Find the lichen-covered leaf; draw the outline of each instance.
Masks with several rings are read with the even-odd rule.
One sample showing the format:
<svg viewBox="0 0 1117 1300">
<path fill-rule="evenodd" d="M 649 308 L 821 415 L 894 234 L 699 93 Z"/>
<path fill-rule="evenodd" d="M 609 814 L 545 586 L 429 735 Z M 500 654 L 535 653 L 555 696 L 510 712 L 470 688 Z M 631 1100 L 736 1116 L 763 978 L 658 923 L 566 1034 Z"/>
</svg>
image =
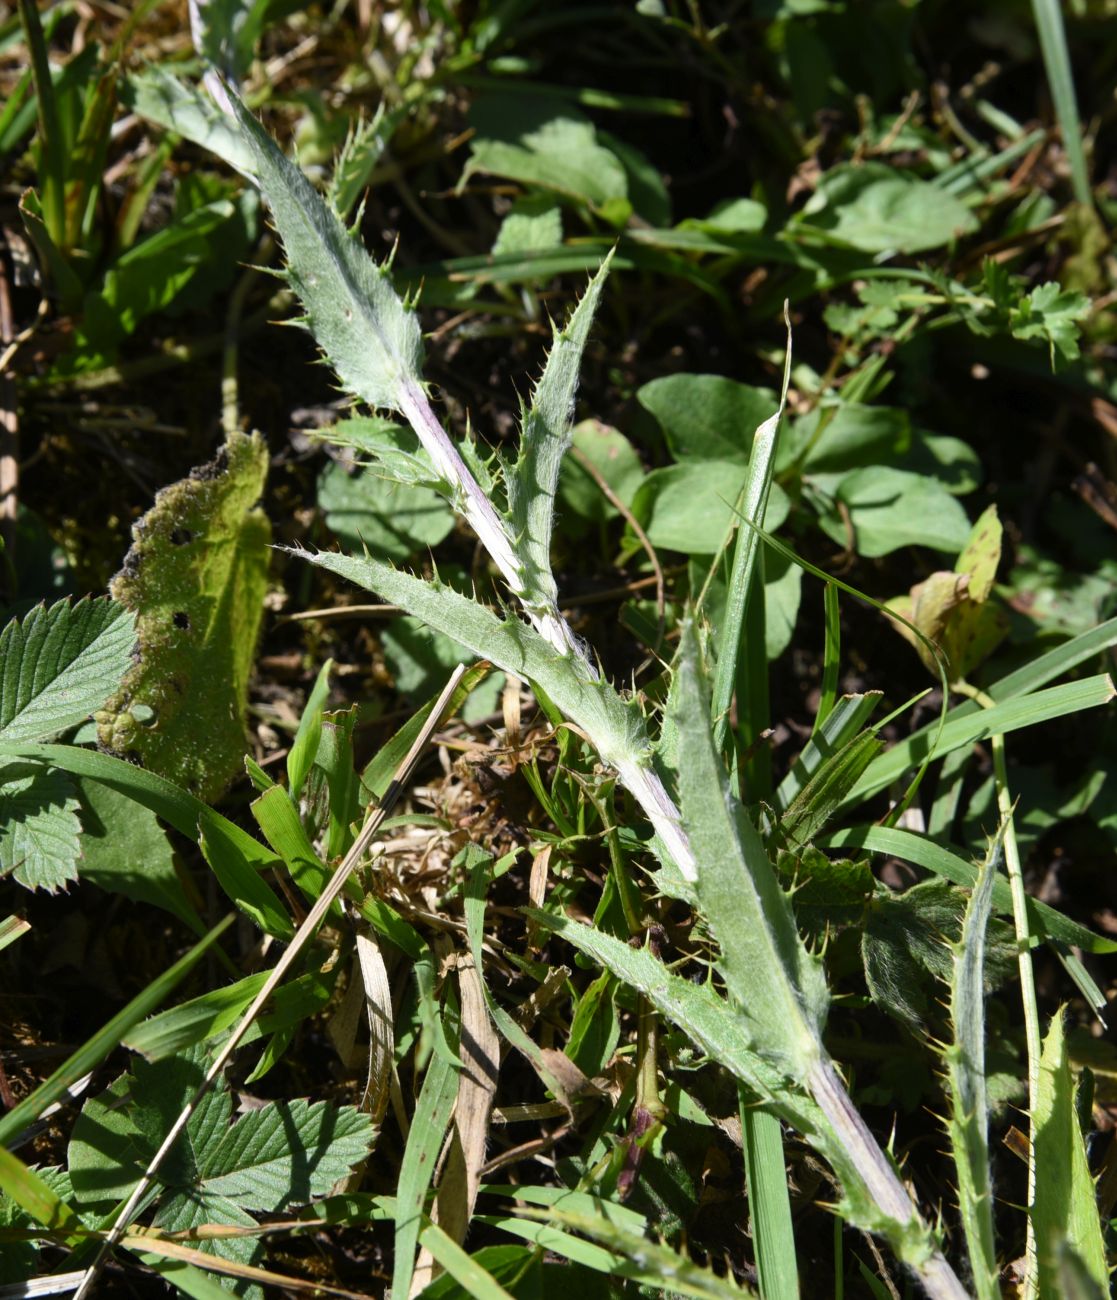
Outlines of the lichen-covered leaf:
<svg viewBox="0 0 1117 1300">
<path fill-rule="evenodd" d="M 135 525 L 133 546 L 110 588 L 117 601 L 137 614 L 138 657 L 117 692 L 97 716 L 99 743 L 113 753 L 138 759 L 147 768 L 178 783 L 203 800 L 215 800 L 238 771 L 244 747 L 244 716 L 248 678 L 263 610 L 271 526 L 257 504 L 267 472 L 268 455 L 260 435 L 234 434 L 213 462 L 160 492 L 152 509 Z M 149 720 L 137 720 L 137 705 L 152 710 Z"/>
</svg>

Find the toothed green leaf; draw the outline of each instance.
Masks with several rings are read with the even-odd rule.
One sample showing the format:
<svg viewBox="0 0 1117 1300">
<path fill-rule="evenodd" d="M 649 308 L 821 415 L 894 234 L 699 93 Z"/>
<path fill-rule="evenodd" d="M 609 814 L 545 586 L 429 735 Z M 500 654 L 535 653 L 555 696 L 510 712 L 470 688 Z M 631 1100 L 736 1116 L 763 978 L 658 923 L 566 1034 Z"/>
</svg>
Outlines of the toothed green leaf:
<svg viewBox="0 0 1117 1300">
<path fill-rule="evenodd" d="M 22 621 L 12 620 L 0 633 L 0 738 L 6 741 L 47 740 L 84 720 L 114 691 L 130 665 L 130 654 L 136 639 L 133 618 L 123 606 L 104 599 L 35 607 Z"/>
<path fill-rule="evenodd" d="M 52 893 L 78 878 L 80 822 L 76 814 L 79 806 L 72 783 L 60 772 L 24 764 L 11 764 L 0 768 L 0 877 L 12 873 L 19 883 L 31 889 L 40 888 Z"/>
<path fill-rule="evenodd" d="M 233 1100 L 223 1079 L 201 1101 L 160 1171 L 161 1198 L 154 1223 L 170 1231 L 182 1231 L 207 1223 L 256 1226 L 248 1211 L 274 1213 L 324 1194 L 366 1156 L 375 1134 L 370 1118 L 353 1108 L 303 1100 L 270 1102 L 233 1120 Z M 87 1100 L 75 1125 L 67 1152 L 74 1194 L 80 1205 L 102 1207 L 129 1193 L 167 1131 L 200 1082 L 207 1062 L 203 1049 L 196 1048 L 153 1062 L 135 1060 L 130 1073 L 119 1077 L 104 1093 Z M 200 1247 L 222 1257 L 249 1260 L 258 1252 L 258 1243 L 249 1238 L 206 1242 Z"/>
<path fill-rule="evenodd" d="M 232 106 L 243 135 L 253 154 L 259 183 L 283 243 L 290 284 L 306 308 L 306 321 L 345 388 L 376 408 L 399 411 L 402 384 L 419 385 L 422 351 L 419 321 L 397 296 L 386 267 L 379 267 L 320 196 L 299 168 L 284 156 L 236 96 L 230 92 Z"/>
<path fill-rule="evenodd" d="M 582 355 L 613 254 L 609 255 L 591 282 L 564 329 L 555 331 L 553 346 L 529 407 L 522 412 L 522 432 L 519 457 L 507 474 L 510 525 L 524 566 L 524 579 L 529 601 L 550 604 L 557 602 L 557 590 L 550 565 L 550 546 L 554 523 L 554 501 L 564 455 L 570 446 L 574 401 Z"/>
<path fill-rule="evenodd" d="M 951 1100 L 949 1130 L 958 1179 L 958 1201 L 970 1259 L 975 1290 L 980 1300 L 998 1300 L 1001 1294 L 994 1236 L 988 1145 L 988 1107 L 985 1070 L 984 970 L 986 933 L 992 906 L 999 839 L 982 865 L 966 911 L 960 944 L 954 949 L 954 966 L 951 993 L 951 1016 L 956 1040 L 946 1051 Z"/>
<path fill-rule="evenodd" d="M 679 752 L 679 780 L 683 821 L 700 867 L 697 883 L 698 899 L 722 950 L 719 967 L 742 1016 L 752 1028 L 755 1048 L 801 1082 L 821 1051 L 820 1034 L 828 1004 L 827 985 L 820 965 L 806 950 L 798 934 L 789 900 L 780 887 L 765 847 L 747 812 L 731 794 L 725 769 L 715 749 L 709 716 L 709 697 L 702 677 L 694 631 L 686 626 L 677 670 L 680 680 L 675 702 Z"/>
</svg>

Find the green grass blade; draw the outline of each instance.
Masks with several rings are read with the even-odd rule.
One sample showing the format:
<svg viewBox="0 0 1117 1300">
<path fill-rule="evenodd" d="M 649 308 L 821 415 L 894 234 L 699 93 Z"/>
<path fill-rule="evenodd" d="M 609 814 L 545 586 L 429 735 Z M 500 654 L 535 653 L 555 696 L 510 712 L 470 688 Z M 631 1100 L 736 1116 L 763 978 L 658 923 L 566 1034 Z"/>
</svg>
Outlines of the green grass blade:
<svg viewBox="0 0 1117 1300">
<path fill-rule="evenodd" d="M 1001 840 L 996 840 L 979 870 L 978 881 L 967 907 L 960 942 L 954 950 L 954 967 L 951 991 L 951 1015 L 955 1042 L 946 1050 L 951 1108 L 948 1128 L 957 1173 L 959 1206 L 969 1254 L 974 1288 L 979 1300 L 1000 1300 L 999 1271 L 997 1264 L 992 1212 L 992 1193 L 988 1146 L 988 1108 L 985 1078 L 984 968 L 986 931 L 991 909 Z"/>
<path fill-rule="evenodd" d="M 161 974 L 64 1062 L 49 1078 L 0 1119 L 0 1146 L 8 1143 L 25 1127 L 36 1119 L 44 1109 L 62 1097 L 70 1086 L 88 1072 L 120 1044 L 128 1030 L 153 1011 L 184 977 L 232 922 L 233 917 L 229 914 L 170 968 Z"/>
<path fill-rule="evenodd" d="M 197 843 L 199 832 L 199 818 L 206 811 L 223 823 L 223 828 L 258 868 L 275 862 L 275 855 L 238 826 L 209 809 L 208 805 L 172 782 L 125 761 L 90 749 L 68 745 L 10 742 L 0 741 L 0 755 L 37 760 L 73 774 L 90 778 L 126 795 L 149 809 L 182 834 Z"/>
<path fill-rule="evenodd" d="M 65 212 L 66 150 L 59 119 L 54 85 L 50 70 L 48 52 L 36 0 L 20 0 L 19 9 L 27 42 L 35 85 L 39 123 L 39 141 L 42 157 L 40 186 L 42 195 L 43 219 L 52 242 L 63 254 L 67 253 Z"/>
<path fill-rule="evenodd" d="M 423 1205 L 433 1178 L 437 1157 L 450 1123 L 458 1088 L 458 1072 L 444 1055 L 435 1053 L 430 1060 L 413 1117 L 401 1165 L 397 1187 L 393 1274 L 391 1292 L 393 1296 L 405 1297 L 409 1296 L 415 1265 L 415 1254 L 423 1221 Z"/>
<path fill-rule="evenodd" d="M 1073 76 L 1067 45 L 1062 9 L 1059 0 L 1031 0 L 1048 82 L 1070 168 L 1075 199 L 1081 204 L 1090 205 L 1093 201 L 1084 151 Z"/>
<path fill-rule="evenodd" d="M 1117 618 L 1113 618 L 1058 646 L 1000 679 L 985 691 L 990 698 L 999 703 L 1034 692 L 1062 675 L 1117 644 Z M 952 710 L 951 717 L 961 717 L 978 710 L 979 706 L 973 699 L 965 699 Z"/>
<path fill-rule="evenodd" d="M 715 748 L 724 753 L 729 731 L 729 713 L 738 671 L 747 606 L 751 597 L 762 599 L 764 590 L 759 582 L 754 582 L 761 541 L 759 534 L 752 527 L 739 527 L 736 542 L 724 614 L 718 638 L 718 654 L 713 683 L 711 703 Z M 754 431 L 740 509 L 742 518 L 762 528 L 771 484 L 778 430 L 786 403 L 790 377 L 791 355 L 790 324 L 789 326 L 779 410 Z"/>
<path fill-rule="evenodd" d="M 745 1170 L 752 1238 L 762 1300 L 796 1300 L 799 1295 L 797 1256 L 791 1212 L 781 1124 L 777 1116 L 752 1106 L 746 1094 L 742 1093 L 740 1103 Z"/>
<path fill-rule="evenodd" d="M 34 1170 L 27 1166 L 5 1148 L 0 1145 L 0 1189 L 34 1219 L 52 1231 L 68 1233 L 72 1242 L 84 1234 L 84 1225 L 75 1213 Z"/>
<path fill-rule="evenodd" d="M 420 1234 L 421 1243 L 440 1266 L 463 1287 L 464 1294 L 476 1300 L 512 1300 L 511 1296 L 482 1265 L 474 1259 L 444 1231 L 434 1223 L 429 1223 Z"/>
<path fill-rule="evenodd" d="M 95 780 L 135 800 L 192 840 L 201 844 L 203 827 L 211 844 L 221 856 L 216 865 L 211 862 L 218 880 L 232 902 L 270 933 L 285 939 L 294 931 L 283 905 L 259 875 L 260 869 L 274 865 L 277 856 L 244 830 L 174 783 L 118 758 L 76 746 L 49 744 L 26 744 L 0 741 L 0 755 L 35 759 L 56 768 Z"/>
<path fill-rule="evenodd" d="M 9 915 L 0 922 L 0 952 L 31 929 L 30 923 L 24 919 L 14 915 Z"/>
<path fill-rule="evenodd" d="M 836 704 L 838 687 L 840 663 L 840 609 L 838 588 L 829 582 L 824 585 L 824 646 L 823 667 L 820 700 L 812 730 L 812 740 L 829 717 Z"/>
<path fill-rule="evenodd" d="M 894 746 L 874 761 L 850 795 L 849 802 L 861 801 L 886 788 L 910 769 L 917 767 L 926 759 L 934 744 L 934 756 L 939 757 L 980 740 L 1109 703 L 1116 694 L 1112 680 L 1106 673 L 1097 676 L 1008 699 L 984 711 L 952 709 L 935 745 L 934 730 L 925 729 Z"/>
<path fill-rule="evenodd" d="M 322 729 L 322 716 L 329 694 L 329 674 L 334 662 L 328 659 L 322 666 L 302 712 L 295 738 L 288 753 L 286 762 L 289 790 L 292 798 L 297 799 L 315 758 Z"/>
<path fill-rule="evenodd" d="M 1044 1043 L 1040 1065 L 1040 1083 L 1033 1119 L 1034 1145 L 1037 1177 L 1032 1219 L 1036 1241 L 1040 1300 L 1054 1300 L 1064 1294 L 1060 1286 L 1059 1251 L 1066 1246 L 1073 1250 L 1103 1295 L 1109 1293 L 1108 1269 L 1096 1198 L 1074 1100 L 1074 1083 L 1066 1050 L 1061 1010 L 1053 1019 Z"/>
<path fill-rule="evenodd" d="M 837 701 L 822 724 L 816 727 L 811 738 L 789 770 L 775 793 L 774 804 L 779 811 L 788 808 L 824 762 L 850 742 L 863 728 L 883 697 L 879 691 L 844 696 Z"/>
</svg>

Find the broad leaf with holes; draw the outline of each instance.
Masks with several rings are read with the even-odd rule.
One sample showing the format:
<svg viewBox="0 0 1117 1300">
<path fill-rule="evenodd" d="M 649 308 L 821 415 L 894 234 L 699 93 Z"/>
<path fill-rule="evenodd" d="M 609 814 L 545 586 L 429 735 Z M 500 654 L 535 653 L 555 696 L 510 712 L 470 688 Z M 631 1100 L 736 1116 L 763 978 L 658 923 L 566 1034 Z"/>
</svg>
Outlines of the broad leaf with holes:
<svg viewBox="0 0 1117 1300">
<path fill-rule="evenodd" d="M 151 510 L 133 528 L 134 543 L 110 589 L 121 603 L 137 612 L 138 654 L 119 690 L 97 716 L 101 746 L 185 787 L 201 800 L 214 801 L 239 771 L 244 750 L 244 720 L 248 680 L 262 616 L 268 564 L 269 522 L 257 506 L 269 464 L 262 438 L 235 433 L 221 449 L 214 461 L 159 492 Z M 143 723 L 137 705 L 150 712 Z"/>
</svg>

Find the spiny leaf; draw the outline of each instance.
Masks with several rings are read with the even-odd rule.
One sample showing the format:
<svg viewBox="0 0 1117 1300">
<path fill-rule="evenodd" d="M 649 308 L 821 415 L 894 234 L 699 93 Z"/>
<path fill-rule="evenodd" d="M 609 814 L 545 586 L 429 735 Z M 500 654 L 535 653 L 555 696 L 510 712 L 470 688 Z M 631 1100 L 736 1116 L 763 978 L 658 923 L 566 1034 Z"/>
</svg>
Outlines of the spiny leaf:
<svg viewBox="0 0 1117 1300">
<path fill-rule="evenodd" d="M 135 642 L 134 619 L 123 606 L 104 598 L 36 607 L 20 622 L 14 619 L 0 633 L 0 740 L 47 740 L 82 721 L 114 691 L 130 665 L 130 653 Z"/>
<path fill-rule="evenodd" d="M 685 627 L 680 657 L 676 724 L 679 736 L 679 779 L 683 820 L 701 868 L 697 880 L 698 899 L 723 952 L 719 966 L 742 1016 L 751 1026 L 754 1049 L 801 1082 L 821 1050 L 819 1036 L 828 1004 L 827 984 L 819 963 L 808 954 L 799 937 L 788 898 L 780 888 L 763 842 L 744 808 L 731 795 L 725 769 L 715 749 L 709 716 L 709 697 L 703 681 L 693 626 Z"/>
<path fill-rule="evenodd" d="M 582 355 L 613 254 L 608 255 L 589 285 L 564 329 L 555 331 L 553 345 L 541 377 L 533 393 L 531 405 L 521 412 L 522 432 L 519 457 L 507 474 L 510 524 L 525 566 L 524 581 L 530 600 L 553 606 L 558 597 L 550 562 L 550 546 L 554 523 L 554 502 L 563 458 L 570 445 L 574 401 Z"/>
<path fill-rule="evenodd" d="M 1043 1046 L 1040 1070 L 1040 1083 L 1033 1117 L 1036 1171 L 1035 1202 L 1031 1210 L 1037 1248 L 1040 1295 L 1054 1297 L 1062 1294 L 1058 1271 L 1060 1247 L 1068 1246 L 1075 1252 L 1103 1295 L 1109 1291 L 1108 1270 L 1096 1198 L 1074 1102 L 1074 1082 L 1066 1051 L 1062 1010 L 1054 1016 Z"/>
<path fill-rule="evenodd" d="M 283 244 L 291 285 L 306 308 L 308 325 L 345 387 L 373 407 L 399 411 L 402 384 L 419 385 L 422 354 L 420 326 L 415 314 L 404 305 L 392 287 L 387 267 L 378 266 L 321 198 L 299 168 L 284 156 L 232 91 L 228 96 L 244 137 L 252 151 L 260 187 L 270 207 Z"/>
<path fill-rule="evenodd" d="M 676 975 L 646 949 L 637 949 L 591 926 L 538 909 L 524 909 L 528 918 L 573 944 L 622 981 L 646 995 L 650 1002 L 713 1060 L 742 1083 L 766 1106 L 792 1125 L 833 1165 L 843 1183 L 845 1216 L 869 1230 L 894 1232 L 896 1224 L 887 1220 L 866 1192 L 862 1179 L 826 1115 L 816 1103 L 790 1081 L 785 1071 L 759 1052 L 749 1023 L 708 985 L 702 986 Z M 925 1241 L 926 1231 L 919 1224 L 911 1226 L 912 1237 Z"/>
<path fill-rule="evenodd" d="M 649 740 L 637 705 L 623 701 L 608 683 L 590 679 L 582 663 L 573 656 L 558 655 L 536 632 L 515 618 L 501 619 L 481 605 L 440 584 L 426 582 L 372 558 L 329 553 L 312 553 L 294 548 L 293 553 L 385 597 L 436 630 L 509 673 L 540 686 L 557 708 L 592 737 L 604 760 L 612 764 L 649 752 Z"/>
<path fill-rule="evenodd" d="M 951 1017 L 956 1041 L 946 1051 L 951 1100 L 949 1129 L 958 1178 L 959 1205 L 969 1253 L 975 1289 L 981 1300 L 999 1300 L 1000 1294 L 992 1214 L 992 1199 L 988 1147 L 988 1111 L 985 1070 L 984 969 L 986 931 L 991 912 L 1000 844 L 998 838 L 980 868 L 978 882 L 967 908 L 960 942 L 954 950 L 954 967 L 951 994 Z"/>
</svg>

